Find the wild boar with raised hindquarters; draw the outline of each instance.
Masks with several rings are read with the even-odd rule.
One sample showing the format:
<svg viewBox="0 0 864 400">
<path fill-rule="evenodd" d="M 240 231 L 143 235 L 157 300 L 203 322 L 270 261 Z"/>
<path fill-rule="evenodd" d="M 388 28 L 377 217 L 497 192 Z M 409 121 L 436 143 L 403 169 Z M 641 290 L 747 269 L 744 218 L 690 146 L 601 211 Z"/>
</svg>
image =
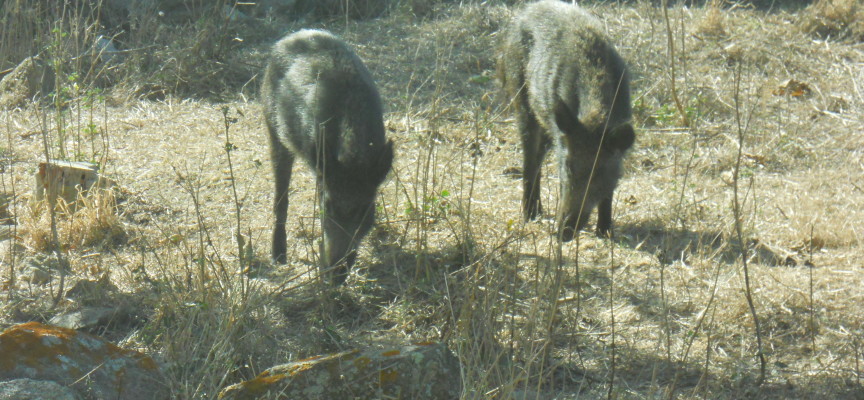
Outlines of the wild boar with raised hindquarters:
<svg viewBox="0 0 864 400">
<path fill-rule="evenodd" d="M 341 40 L 328 32 L 317 30 L 301 30 L 280 40 L 273 47 L 263 80 L 261 95 L 270 140 L 271 156 L 275 179 L 274 213 L 275 217 L 271 256 L 276 263 L 286 262 L 286 224 L 289 186 L 295 157 L 301 158 L 315 171 L 323 230 L 320 260 L 322 271 L 336 285 L 343 283 L 355 261 L 358 244 L 374 224 L 376 192 L 391 168 L 393 157 L 393 142 L 386 139 L 380 98 L 370 73 L 356 54 Z"/>
<path fill-rule="evenodd" d="M 561 241 L 569 241 L 586 225 L 593 209 L 598 206 L 597 235 L 611 236 L 613 193 L 620 177 L 623 157 L 636 138 L 631 122 L 631 100 L 627 67 L 606 36 L 599 22 L 578 6 L 555 0 L 546 0 L 530 4 L 520 11 L 504 32 L 498 60 L 498 75 L 516 113 L 524 151 L 523 176 L 523 212 L 526 220 L 534 219 L 542 213 L 540 198 L 541 166 L 546 153 L 553 145 L 557 148 L 561 181 L 561 196 L 558 214 L 558 234 Z"/>
</svg>

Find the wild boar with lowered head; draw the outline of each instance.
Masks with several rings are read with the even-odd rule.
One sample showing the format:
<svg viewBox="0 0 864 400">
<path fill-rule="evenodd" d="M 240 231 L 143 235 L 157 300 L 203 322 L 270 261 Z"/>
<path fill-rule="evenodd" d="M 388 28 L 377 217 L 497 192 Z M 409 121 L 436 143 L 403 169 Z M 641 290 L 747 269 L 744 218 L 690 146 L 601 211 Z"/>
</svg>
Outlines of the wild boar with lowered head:
<svg viewBox="0 0 864 400">
<path fill-rule="evenodd" d="M 516 113 L 524 151 L 523 176 L 523 212 L 526 220 L 534 219 L 542 213 L 540 198 L 541 165 L 548 149 L 553 145 L 557 148 L 561 181 L 561 199 L 557 217 L 560 241 L 569 241 L 585 226 L 593 209 L 598 206 L 597 235 L 611 236 L 613 194 L 621 174 L 622 159 L 635 140 L 635 135 L 631 122 L 631 102 L 628 72 L 625 63 L 607 39 L 599 22 L 580 7 L 557 0 L 545 0 L 528 5 L 517 14 L 504 33 L 498 61 L 498 75 Z"/>
<path fill-rule="evenodd" d="M 270 140 L 271 156 L 275 179 L 274 213 L 275 217 L 271 254 L 274 262 L 286 262 L 286 219 L 288 204 L 288 191 L 295 157 L 302 158 L 316 174 L 323 231 L 320 259 L 322 271 L 336 285 L 343 283 L 355 261 L 358 243 L 374 224 L 376 192 L 391 168 L 393 157 L 393 143 L 385 138 L 381 101 L 371 75 L 358 56 L 341 40 L 328 32 L 317 30 L 301 30 L 280 40 L 273 46 L 263 80 L 261 95 Z"/>
</svg>

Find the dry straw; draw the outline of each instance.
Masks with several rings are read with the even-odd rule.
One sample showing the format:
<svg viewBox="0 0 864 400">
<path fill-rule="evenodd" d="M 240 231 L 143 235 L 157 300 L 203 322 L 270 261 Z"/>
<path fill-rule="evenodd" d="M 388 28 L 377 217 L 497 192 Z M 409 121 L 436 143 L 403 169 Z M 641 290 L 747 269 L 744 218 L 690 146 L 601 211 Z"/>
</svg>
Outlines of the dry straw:
<svg viewBox="0 0 864 400">
<path fill-rule="evenodd" d="M 171 388 L 182 397 L 214 397 L 220 388 L 280 362 L 353 347 L 426 340 L 446 341 L 463 362 L 464 398 L 772 398 L 855 398 L 861 394 L 862 258 L 864 111 L 864 57 L 854 42 L 817 40 L 801 31 L 793 14 L 743 9 L 670 7 L 669 26 L 676 53 L 669 61 L 663 10 L 646 3 L 590 6 L 632 68 L 637 138 L 615 201 L 615 240 L 601 240 L 588 233 L 563 246 L 555 241 L 554 214 L 558 193 L 556 184 L 544 185 L 542 199 L 549 209 L 539 222 L 523 223 L 519 211 L 521 151 L 513 120 L 504 111 L 492 73 L 498 30 L 516 9 L 492 4 L 451 5 L 423 18 L 395 13 L 370 21 L 329 21 L 326 26 L 353 44 L 376 78 L 386 105 L 386 126 L 397 150 L 393 173 L 381 189 L 378 225 L 361 246 L 356 269 L 343 288 L 325 289 L 315 284 L 319 228 L 313 176 L 298 164 L 291 195 L 288 264 L 274 267 L 263 261 L 269 250 L 272 181 L 260 108 L 253 101 L 227 103 L 239 118 L 230 126 L 231 166 L 226 157 L 222 105 L 167 95 L 162 101 L 137 101 L 93 115 L 111 141 L 104 168 L 123 187 L 122 201 L 92 200 L 80 215 L 72 211 L 57 224 L 67 241 L 72 281 L 85 278 L 86 265 L 101 263 L 121 290 L 140 299 L 148 322 L 120 333 L 128 344 L 157 355 L 171 367 Z M 4 173 L 24 188 L 36 161 L 43 160 L 39 109 L 4 112 L 3 119 L 14 163 Z M 754 318 L 743 292 L 742 248 L 747 253 L 753 305 L 760 317 L 767 368 L 765 382 L 759 387 Z M 17 290 L 20 310 L 48 315 L 53 311 L 37 305 L 48 289 Z M 751 121 L 741 144 L 735 122 L 735 70 L 740 64 L 740 108 Z M 682 127 L 665 72 L 670 61 L 676 63 L 678 97 L 691 125 Z M 123 227 L 127 241 L 84 239 L 99 227 Z M 45 232 L 44 213 L 18 217 L 24 231 Z M 238 215 L 245 245 L 254 250 L 248 266 L 239 274 Z M 797 97 L 783 91 L 790 79 L 807 85 L 809 93 Z M 84 243 L 106 243 L 108 250 L 82 259 Z M 739 215 L 733 214 L 733 170 L 738 163 Z M 555 156 L 544 165 L 550 182 L 557 181 Z M 13 324 L 12 313 L 0 313 L 1 324 Z M 217 77 L 217 87 L 237 77 Z"/>
</svg>

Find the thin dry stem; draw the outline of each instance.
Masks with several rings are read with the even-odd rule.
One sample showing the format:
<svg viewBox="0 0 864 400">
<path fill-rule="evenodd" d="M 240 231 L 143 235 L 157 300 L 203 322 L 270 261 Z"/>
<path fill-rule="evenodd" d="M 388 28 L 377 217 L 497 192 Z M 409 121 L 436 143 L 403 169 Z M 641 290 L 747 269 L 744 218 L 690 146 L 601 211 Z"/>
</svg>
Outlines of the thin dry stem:
<svg viewBox="0 0 864 400">
<path fill-rule="evenodd" d="M 735 117 L 737 132 L 737 155 L 733 171 L 733 211 L 735 232 L 737 237 L 745 281 L 745 296 L 754 323 L 754 327 L 757 344 L 757 357 L 759 361 L 760 371 L 757 385 L 764 383 L 766 376 L 766 361 L 763 351 L 761 326 L 760 321 L 753 302 L 748 261 L 748 250 L 743 235 L 743 218 L 739 196 L 739 181 L 745 136 L 749 121 L 746 125 L 742 123 L 740 104 L 741 64 L 739 63 L 736 68 L 734 97 L 735 109 Z"/>
</svg>

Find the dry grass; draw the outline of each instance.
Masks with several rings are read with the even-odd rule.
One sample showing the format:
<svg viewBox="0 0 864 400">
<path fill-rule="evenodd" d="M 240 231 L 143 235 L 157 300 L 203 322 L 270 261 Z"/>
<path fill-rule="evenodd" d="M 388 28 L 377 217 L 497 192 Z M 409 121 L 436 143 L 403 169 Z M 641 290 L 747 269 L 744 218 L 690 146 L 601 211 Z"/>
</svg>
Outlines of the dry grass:
<svg viewBox="0 0 864 400">
<path fill-rule="evenodd" d="M 817 0 L 803 12 L 800 22 L 802 31 L 812 34 L 821 38 L 842 38 L 859 42 L 864 41 L 864 3 L 860 0 Z"/>
<path fill-rule="evenodd" d="M 696 21 L 695 28 L 695 33 L 699 35 L 710 36 L 726 36 L 727 34 L 725 19 L 725 13 L 721 6 L 723 4 L 718 0 L 712 0 L 706 5 L 704 15 L 701 19 Z"/>
<path fill-rule="evenodd" d="M 125 244 L 127 237 L 123 222 L 117 212 L 115 193 L 112 189 L 98 189 L 85 193 L 79 193 L 77 201 L 71 204 L 65 202 L 62 198 L 58 198 L 56 208 L 58 238 L 61 248 L 68 251 L 79 251 L 89 248 L 111 248 Z M 23 243 L 35 252 L 46 252 L 51 250 L 53 245 L 48 200 L 41 200 L 29 204 L 24 215 L 20 219 L 21 228 L 20 233 Z"/>
<path fill-rule="evenodd" d="M 446 340 L 464 362 L 465 398 L 596 398 L 611 395 L 617 398 L 859 398 L 862 391 L 862 258 L 864 111 L 864 56 L 854 43 L 815 43 L 793 24 L 799 15 L 713 8 L 671 9 L 678 67 L 678 91 L 692 127 L 677 127 L 666 71 L 666 39 L 660 10 L 645 4 L 592 7 L 632 67 L 638 137 L 615 203 L 616 238 L 609 242 L 584 232 L 574 243 L 557 244 L 552 214 L 558 197 L 555 158 L 549 157 L 542 195 L 548 211 L 539 222 L 522 223 L 520 183 L 512 174 L 522 163 L 514 122 L 504 112 L 492 72 L 497 30 L 512 12 L 505 6 L 447 6 L 421 20 L 403 13 L 372 21 L 332 21 L 325 26 L 351 41 L 378 81 L 387 106 L 386 126 L 398 149 L 394 171 L 380 194 L 378 225 L 361 248 L 357 265 L 344 288 L 323 290 L 315 283 L 318 235 L 313 177 L 298 163 L 291 194 L 288 265 L 275 267 L 260 261 L 269 251 L 271 184 L 267 146 L 258 105 L 241 101 L 226 103 L 239 120 L 230 126 L 234 179 L 228 170 L 221 105 L 167 96 L 163 101 L 134 101 L 122 108 L 99 102 L 93 123 L 108 140 L 103 170 L 124 188 L 115 216 L 129 238 L 94 255 L 92 246 L 67 247 L 73 280 L 89 278 L 96 264 L 123 292 L 139 298 L 146 322 L 117 333 L 125 345 L 141 348 L 167 362 L 178 398 L 213 398 L 219 388 L 282 361 L 350 347 L 423 340 Z M 1 122 L 15 161 L 4 173 L 20 188 L 26 186 L 42 146 L 44 112 L 35 108 L 5 112 Z M 734 101 L 735 70 L 740 64 L 746 127 L 740 184 L 745 244 L 734 238 L 731 175 L 737 155 Z M 758 387 L 753 324 L 743 292 L 740 248 L 748 248 L 755 306 L 761 318 L 768 379 Z M 4 305 L 0 325 L 55 312 L 41 301 L 51 289 L 19 287 Z M 790 78 L 809 87 L 800 94 L 779 90 Z M 67 113 L 87 112 L 72 105 Z"/>
</svg>

